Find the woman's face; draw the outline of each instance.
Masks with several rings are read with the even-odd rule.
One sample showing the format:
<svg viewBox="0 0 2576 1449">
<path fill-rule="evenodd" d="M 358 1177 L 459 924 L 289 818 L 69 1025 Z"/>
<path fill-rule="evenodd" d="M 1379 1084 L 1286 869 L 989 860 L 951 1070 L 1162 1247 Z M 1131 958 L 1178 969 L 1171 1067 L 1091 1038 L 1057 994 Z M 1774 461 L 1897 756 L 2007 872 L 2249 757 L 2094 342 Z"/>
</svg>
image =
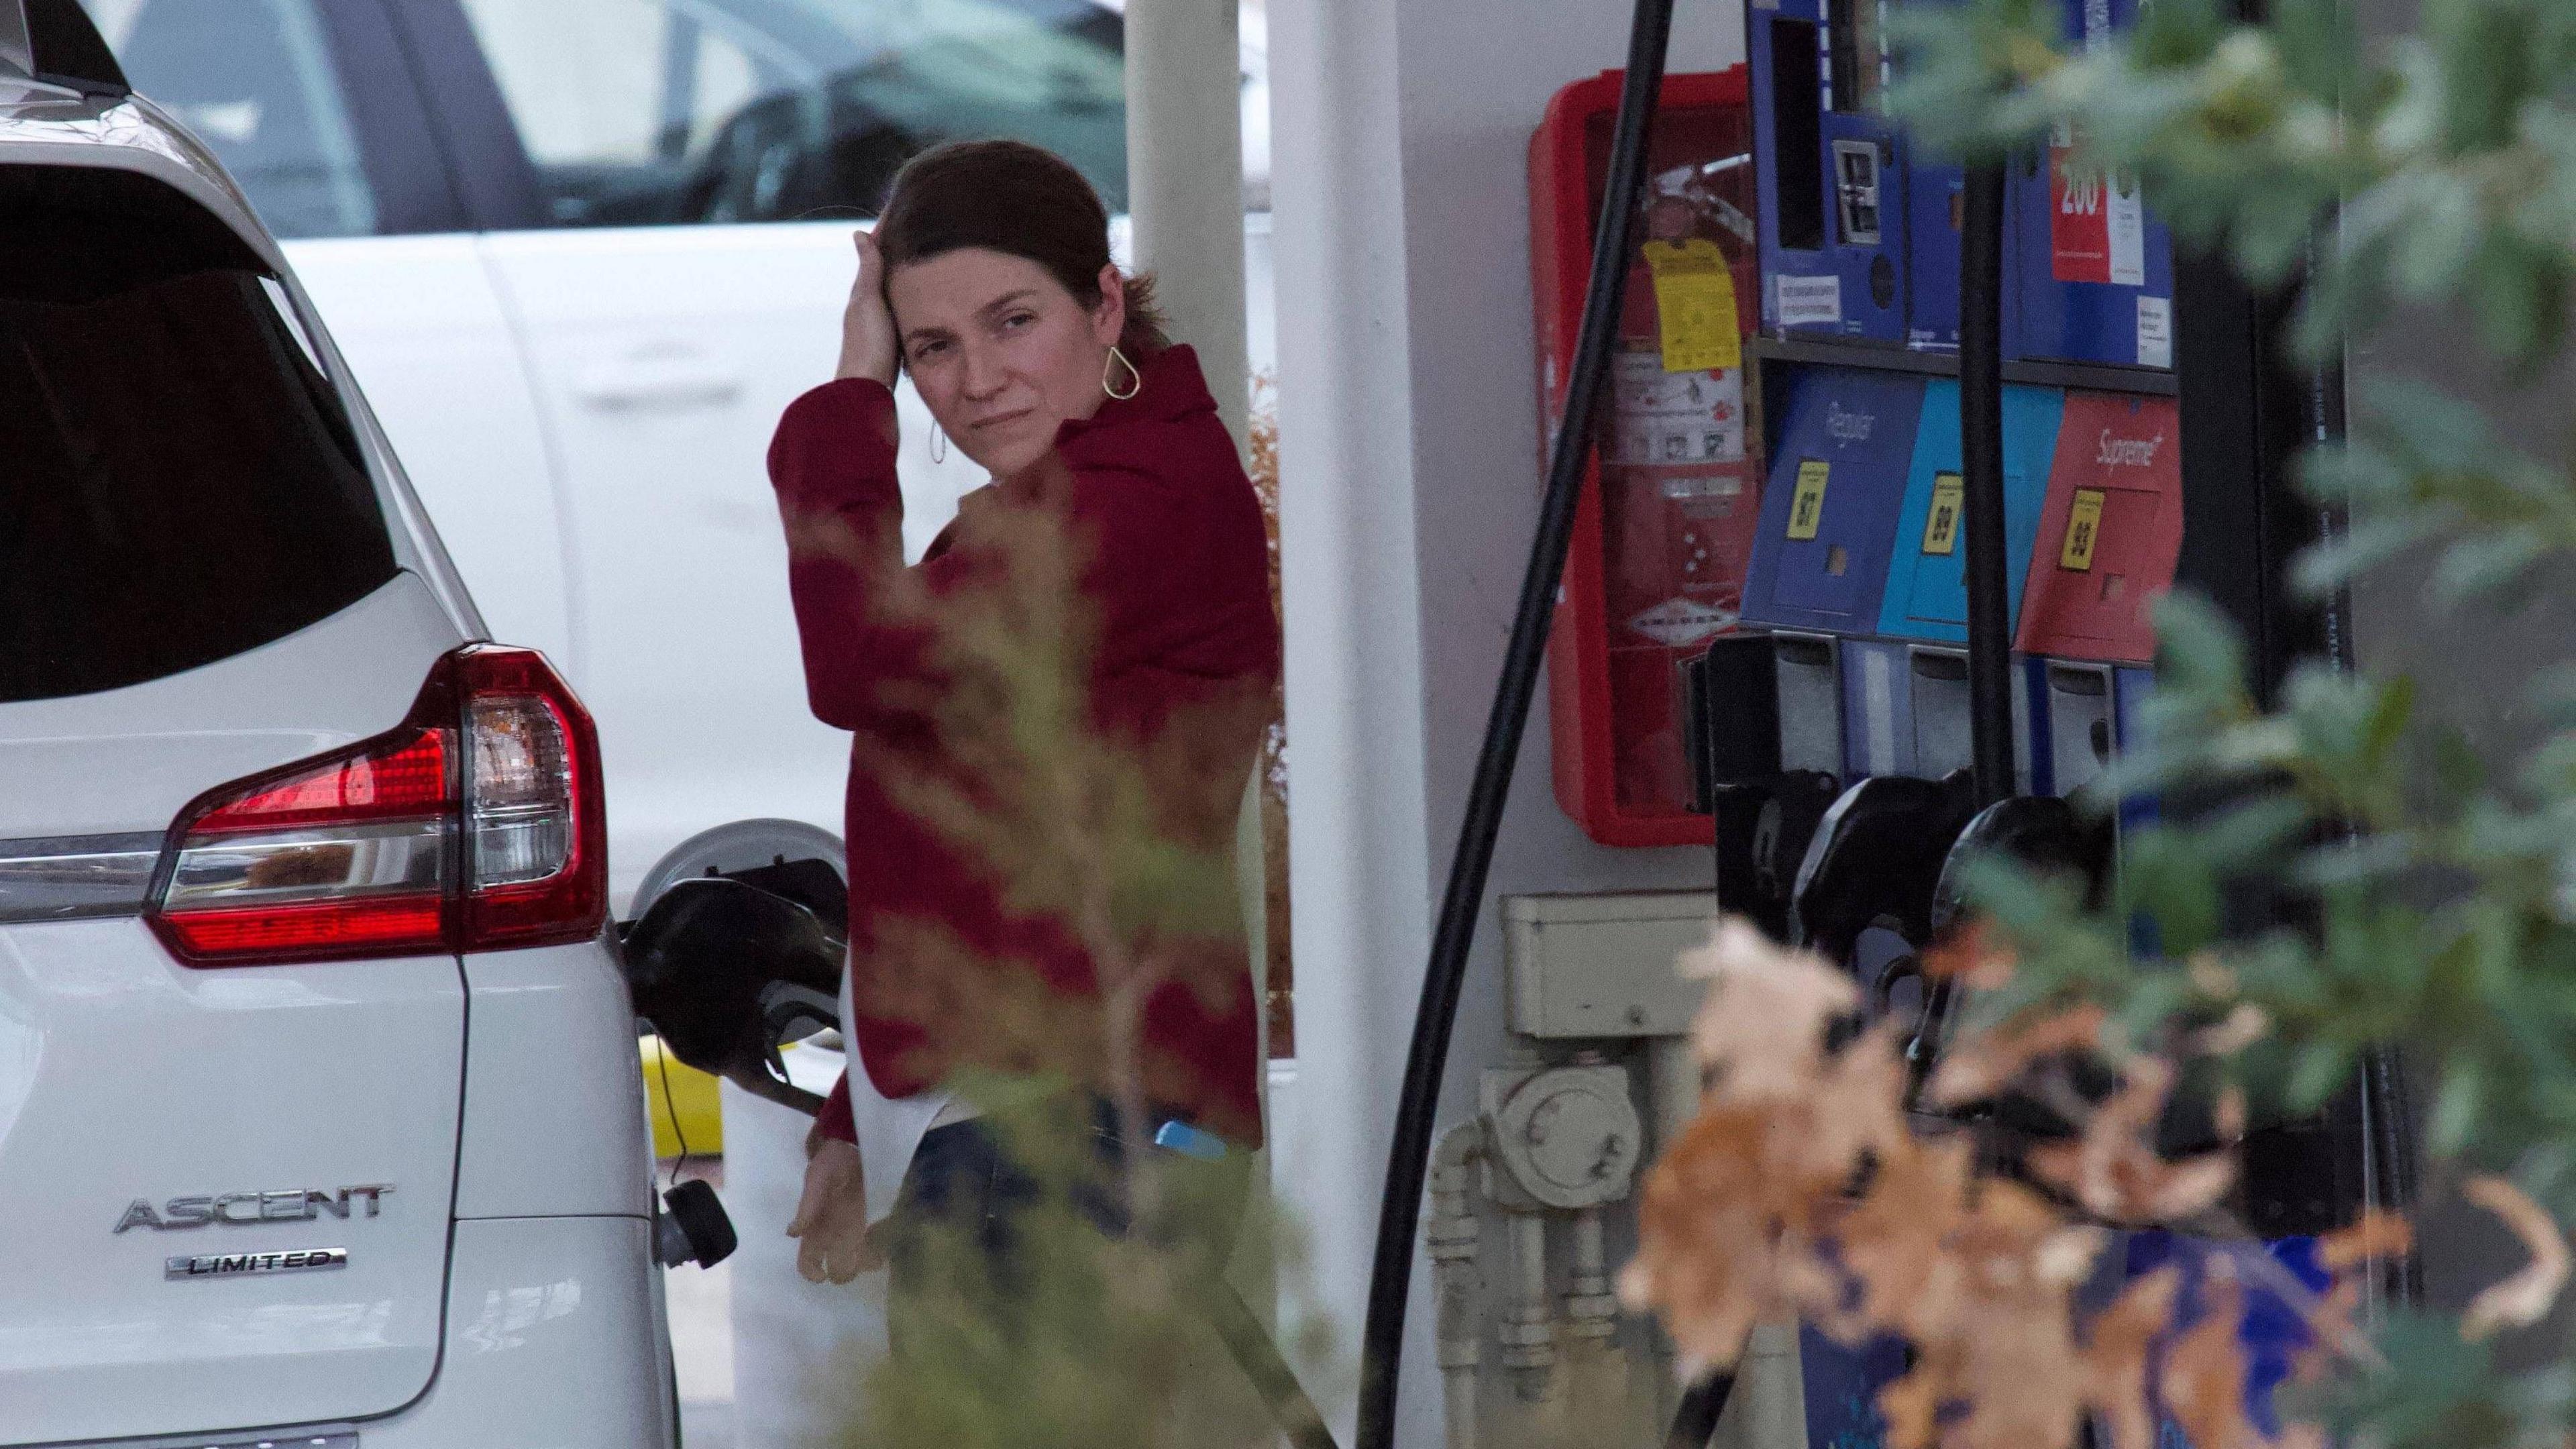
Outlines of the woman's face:
<svg viewBox="0 0 2576 1449">
<path fill-rule="evenodd" d="M 900 266 L 888 278 L 888 298 L 905 364 L 937 423 L 968 457 L 998 477 L 1017 473 L 1050 450 L 1061 422 L 1091 417 L 1103 400 L 1102 380 L 1108 352 L 1124 327 L 1123 285 L 1114 265 L 1102 270 L 1100 305 L 1087 309 L 1041 265 L 1024 258 L 982 248 L 962 248 Z"/>
</svg>

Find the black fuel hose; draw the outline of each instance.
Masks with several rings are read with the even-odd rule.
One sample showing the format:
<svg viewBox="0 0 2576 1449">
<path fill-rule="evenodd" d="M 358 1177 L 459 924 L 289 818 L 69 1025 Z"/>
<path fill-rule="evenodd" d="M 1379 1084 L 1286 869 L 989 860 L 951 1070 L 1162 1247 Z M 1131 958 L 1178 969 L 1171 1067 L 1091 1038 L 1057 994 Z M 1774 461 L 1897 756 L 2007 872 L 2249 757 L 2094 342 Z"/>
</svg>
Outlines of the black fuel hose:
<svg viewBox="0 0 2576 1449">
<path fill-rule="evenodd" d="M 1414 1253 L 1442 1080 L 1458 1003 L 1505 803 L 1534 694 L 1594 431 L 1592 423 L 1616 338 L 1649 127 L 1661 90 L 1673 0 L 1637 0 L 1587 287 L 1562 418 L 1551 443 L 1549 471 L 1536 532 L 1433 939 L 1395 1114 L 1364 1327 L 1355 1444 L 1358 1449 L 1394 1449 L 1400 1362 Z"/>
</svg>

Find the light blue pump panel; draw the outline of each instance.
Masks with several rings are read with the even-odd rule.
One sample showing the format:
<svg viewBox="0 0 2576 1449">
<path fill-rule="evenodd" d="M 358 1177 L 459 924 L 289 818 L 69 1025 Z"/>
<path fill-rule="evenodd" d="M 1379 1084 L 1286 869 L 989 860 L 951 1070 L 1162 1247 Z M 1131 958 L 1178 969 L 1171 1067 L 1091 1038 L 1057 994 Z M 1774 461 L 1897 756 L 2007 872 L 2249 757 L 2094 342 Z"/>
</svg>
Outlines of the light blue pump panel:
<svg viewBox="0 0 2576 1449">
<path fill-rule="evenodd" d="M 1966 640 L 1965 562 L 1969 553 L 1960 509 L 1961 442 L 1958 383 L 1945 378 L 1927 384 L 1903 501 L 1896 520 L 1889 570 L 1876 632 L 1891 637 L 1957 642 Z M 2008 618 L 2007 638 L 2017 627 L 2021 598 L 2046 494 L 2064 402 L 2061 389 L 2006 386 L 2002 404 Z"/>
<path fill-rule="evenodd" d="M 1771 447 L 1769 475 L 1743 597 L 1742 617 L 1746 622 L 1853 635 L 1872 634 L 1880 615 L 1888 560 L 1926 384 L 1917 376 L 1832 367 L 1801 367 L 1785 371 L 1789 394 Z"/>
</svg>

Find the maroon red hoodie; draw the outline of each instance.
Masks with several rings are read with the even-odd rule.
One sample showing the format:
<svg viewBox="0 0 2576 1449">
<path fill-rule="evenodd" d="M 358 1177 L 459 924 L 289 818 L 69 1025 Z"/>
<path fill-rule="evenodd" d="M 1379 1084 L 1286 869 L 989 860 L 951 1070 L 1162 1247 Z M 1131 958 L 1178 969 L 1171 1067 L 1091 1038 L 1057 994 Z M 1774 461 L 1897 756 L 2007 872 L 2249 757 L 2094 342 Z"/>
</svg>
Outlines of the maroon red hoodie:
<svg viewBox="0 0 2576 1449">
<path fill-rule="evenodd" d="M 846 802 L 855 1036 L 877 1090 L 893 1098 L 932 1088 L 960 1063 L 992 1063 L 975 1038 L 979 1020 L 918 1020 L 889 1006 L 890 979 L 903 965 L 881 957 L 879 943 L 907 918 L 937 924 L 979 957 L 1029 971 L 1075 1010 L 1088 1010 L 1097 979 L 1088 955 L 1061 921 L 1008 912 L 994 878 L 897 803 L 865 762 L 874 744 L 939 769 L 937 737 L 901 699 L 903 687 L 930 680 L 928 625 L 890 623 L 873 604 L 881 574 L 902 569 L 894 396 L 883 384 L 840 379 L 804 394 L 783 415 L 767 460 L 791 543 L 790 580 L 813 710 L 824 722 L 859 734 Z M 1268 694 L 1279 671 L 1279 630 L 1268 597 L 1266 540 L 1258 503 L 1189 348 L 1172 347 L 1144 361 L 1135 396 L 1105 401 L 1092 419 L 1063 423 L 1050 459 L 993 486 L 1003 498 L 1051 497 L 1094 551 L 1082 587 L 1098 619 L 1089 693 L 1094 726 L 1113 737 L 1144 739 L 1209 703 Z M 1152 1095 L 1241 1144 L 1259 1141 L 1258 1009 L 1241 941 L 1212 947 L 1230 953 L 1232 977 L 1193 968 L 1198 980 L 1234 980 L 1242 989 L 1221 1007 L 1176 981 L 1149 998 L 1143 1020 Z M 1235 708 L 1227 739 L 1186 752 L 1208 778 L 1174 783 L 1195 799 L 1239 791 L 1253 764 L 1259 722 Z M 935 600 L 982 587 L 970 505 L 914 568 Z M 846 1078 L 821 1113 L 822 1132 L 853 1137 Z M 1232 815 L 1202 844 L 1222 849 L 1231 844 Z M 817 546 L 816 534 L 839 535 L 838 547 Z"/>
</svg>

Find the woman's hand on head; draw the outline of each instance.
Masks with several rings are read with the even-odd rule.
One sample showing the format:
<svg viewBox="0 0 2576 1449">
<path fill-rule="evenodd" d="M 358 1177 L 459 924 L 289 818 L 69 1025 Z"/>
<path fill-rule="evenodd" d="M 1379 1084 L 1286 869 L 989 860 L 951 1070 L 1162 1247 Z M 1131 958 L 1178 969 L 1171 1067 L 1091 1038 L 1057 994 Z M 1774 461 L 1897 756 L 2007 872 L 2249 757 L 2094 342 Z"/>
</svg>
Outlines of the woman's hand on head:
<svg viewBox="0 0 2576 1449">
<path fill-rule="evenodd" d="M 883 260 L 871 233 L 863 229 L 854 235 L 859 269 L 844 313 L 842 343 L 836 379 L 864 378 L 892 387 L 897 373 L 898 346 L 895 325 L 885 300 Z"/>
<path fill-rule="evenodd" d="M 870 1229 L 860 1156 L 855 1146 L 838 1138 L 819 1139 L 809 1160 L 801 1200 L 786 1232 L 799 1240 L 798 1271 L 809 1282 L 847 1283 L 860 1273 L 885 1266 L 885 1258 Z"/>
</svg>

